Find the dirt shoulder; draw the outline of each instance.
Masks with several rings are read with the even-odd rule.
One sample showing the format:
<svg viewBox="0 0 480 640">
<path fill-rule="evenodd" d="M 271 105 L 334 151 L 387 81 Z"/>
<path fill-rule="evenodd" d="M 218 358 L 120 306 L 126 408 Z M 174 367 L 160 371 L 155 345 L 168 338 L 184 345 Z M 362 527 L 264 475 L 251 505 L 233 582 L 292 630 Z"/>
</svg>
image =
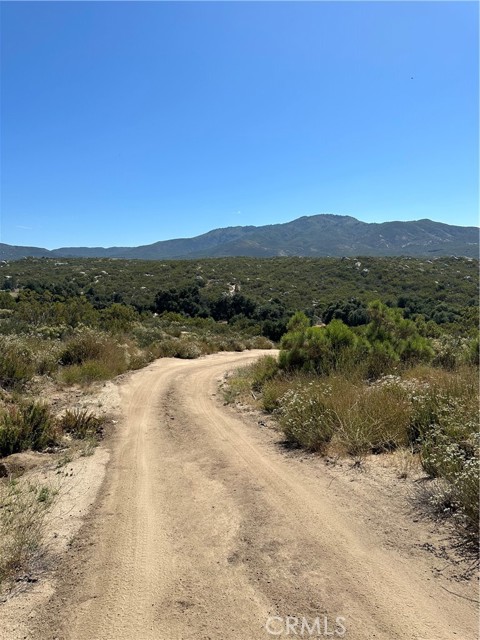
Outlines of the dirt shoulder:
<svg viewBox="0 0 480 640">
<path fill-rule="evenodd" d="M 71 545 L 81 528 L 97 497 L 104 480 L 108 461 L 110 457 L 109 442 L 109 437 L 96 448 L 90 442 L 72 442 L 71 446 L 54 453 L 22 452 L 3 459 L 3 468 L 26 485 L 47 487 L 53 498 L 53 503 L 47 514 L 44 528 L 45 532 L 40 548 L 35 554 L 26 570 L 19 574 L 13 587 L 0 598 L 0 638 L 7 640 L 31 637 L 29 629 L 33 621 L 54 593 L 57 585 L 57 568 L 62 559 L 71 552 Z M 44 382 L 35 384 L 31 390 L 32 396 L 44 399 L 51 405 L 54 412 L 60 413 L 66 409 L 85 409 L 105 418 L 109 432 L 119 419 L 120 399 L 118 388 L 129 374 L 112 381 L 87 388 L 60 388 L 52 383 Z"/>
</svg>

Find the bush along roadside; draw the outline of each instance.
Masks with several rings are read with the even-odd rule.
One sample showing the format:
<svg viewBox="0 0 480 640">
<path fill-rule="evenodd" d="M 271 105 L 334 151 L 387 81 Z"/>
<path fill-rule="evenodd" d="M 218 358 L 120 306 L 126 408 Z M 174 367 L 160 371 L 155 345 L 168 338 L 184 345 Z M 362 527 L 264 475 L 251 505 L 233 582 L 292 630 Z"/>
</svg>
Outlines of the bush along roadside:
<svg viewBox="0 0 480 640">
<path fill-rule="evenodd" d="M 112 378 L 127 371 L 143 367 L 156 358 L 162 357 L 195 358 L 220 351 L 241 351 L 254 348 L 270 348 L 274 345 L 268 338 L 202 318 L 190 319 L 177 314 L 168 313 L 161 317 L 152 317 L 133 323 L 128 332 L 112 331 L 80 324 L 74 327 L 56 326 L 37 328 L 31 325 L 25 333 L 0 334 L 0 387 L 10 392 L 22 392 L 35 377 L 46 376 L 66 385 L 87 385 Z M 3 331 L 13 331 L 13 326 L 3 324 Z"/>
<path fill-rule="evenodd" d="M 27 451 L 55 454 L 53 458 L 46 456 L 45 461 L 55 459 L 59 467 L 77 454 L 88 455 L 103 435 L 105 419 L 87 410 L 67 410 L 59 416 L 54 415 L 49 405 L 41 401 L 23 399 L 16 396 L 4 399 L 0 412 L 0 592 L 8 588 L 17 577 L 30 571 L 33 562 L 42 551 L 48 524 L 49 512 L 57 491 L 48 484 L 40 484 L 35 474 L 23 474 L 22 458 L 12 455 Z"/>
<path fill-rule="evenodd" d="M 26 450 L 39 451 L 54 451 L 66 446 L 71 439 L 93 439 L 97 440 L 102 437 L 105 420 L 86 410 L 67 410 L 61 417 L 55 417 L 47 404 L 39 401 L 21 400 L 10 402 L 0 409 L 0 458 Z"/>
<path fill-rule="evenodd" d="M 416 458 L 430 480 L 429 503 L 439 515 L 452 515 L 464 534 L 478 539 L 480 448 L 478 432 L 478 366 L 472 355 L 476 348 L 472 343 L 464 343 L 452 362 L 452 358 L 439 359 L 435 343 L 421 336 L 413 323 L 404 320 L 399 313 L 376 304 L 371 309 L 371 323 L 356 331 L 336 319 L 325 327 L 311 327 L 307 317 L 298 313 L 289 321 L 289 330 L 282 340 L 282 348 L 278 360 L 268 355 L 229 378 L 226 394 L 227 402 L 239 397 L 257 399 L 257 405 L 275 418 L 288 443 L 319 453 L 349 456 L 358 464 L 368 455 L 394 451 L 410 453 Z"/>
</svg>

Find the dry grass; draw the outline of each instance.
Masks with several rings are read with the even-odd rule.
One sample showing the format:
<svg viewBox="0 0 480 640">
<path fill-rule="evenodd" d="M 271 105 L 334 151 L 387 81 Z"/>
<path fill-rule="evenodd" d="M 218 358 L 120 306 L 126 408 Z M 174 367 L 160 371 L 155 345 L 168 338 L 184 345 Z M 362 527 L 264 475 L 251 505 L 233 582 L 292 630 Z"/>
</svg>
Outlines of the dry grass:
<svg viewBox="0 0 480 640">
<path fill-rule="evenodd" d="M 41 550 L 45 532 L 47 514 L 55 496 L 55 492 L 49 486 L 34 484 L 25 480 L 10 480 L 0 483 L 0 588 L 21 572 L 27 572 L 32 563 Z"/>
<path fill-rule="evenodd" d="M 269 380 L 263 385 L 261 397 L 261 404 L 263 409 L 268 413 L 272 413 L 279 409 L 281 400 L 284 395 L 291 387 L 291 381 L 285 377 Z"/>
<path fill-rule="evenodd" d="M 478 368 L 465 365 L 453 371 L 422 365 L 402 372 L 402 376 L 390 375 L 371 383 L 354 376 L 336 374 L 317 376 L 300 373 L 287 377 L 282 373 L 263 379 L 253 367 L 241 371 L 229 381 L 232 389 L 239 388 L 247 399 L 249 387 L 257 389 L 261 407 L 275 415 L 288 441 L 309 450 L 349 456 L 360 463 L 368 454 L 390 452 L 399 478 L 405 478 L 421 469 L 438 482 L 430 483 L 435 489 L 430 502 L 454 514 L 462 529 L 478 536 L 479 499 L 480 445 L 478 411 Z"/>
<path fill-rule="evenodd" d="M 411 414 L 411 405 L 404 390 L 399 387 L 370 386 L 364 383 L 354 383 L 340 376 L 330 376 L 314 380 L 311 378 L 296 380 L 289 390 L 275 401 L 279 406 L 277 412 L 280 423 L 288 439 L 302 446 L 315 450 L 323 449 L 325 444 L 331 442 L 335 449 L 356 458 L 372 453 L 392 450 L 400 446 L 407 444 Z"/>
<path fill-rule="evenodd" d="M 368 386 L 364 384 L 356 384 L 348 383 L 340 378 L 336 378 L 331 381 L 331 390 L 330 402 L 338 418 L 338 427 L 335 434 L 335 440 L 346 453 L 355 457 L 362 456 L 372 452 L 377 453 L 393 450 L 407 444 L 411 414 L 411 405 L 404 390 L 398 387 Z"/>
<path fill-rule="evenodd" d="M 399 479 L 405 479 L 418 474 L 421 470 L 421 463 L 418 455 L 410 448 L 401 448 L 392 452 L 387 462 L 395 469 L 396 474 Z"/>
<path fill-rule="evenodd" d="M 250 374 L 247 367 L 238 370 L 230 377 L 228 377 L 222 387 L 223 397 L 226 404 L 232 404 L 236 402 L 241 402 L 247 400 L 247 398 L 254 399 L 254 395 L 252 394 Z"/>
</svg>

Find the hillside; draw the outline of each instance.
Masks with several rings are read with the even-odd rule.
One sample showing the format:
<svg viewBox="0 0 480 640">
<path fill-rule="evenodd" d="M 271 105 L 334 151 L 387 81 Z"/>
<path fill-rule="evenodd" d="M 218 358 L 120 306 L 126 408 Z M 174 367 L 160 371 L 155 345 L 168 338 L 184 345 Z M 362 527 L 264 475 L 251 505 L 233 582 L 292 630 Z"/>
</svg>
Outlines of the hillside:
<svg viewBox="0 0 480 640">
<path fill-rule="evenodd" d="M 425 219 L 417 221 L 400 222 L 366 223 L 349 216 L 323 215 L 305 216 L 288 223 L 262 226 L 242 226 L 217 229 L 193 238 L 174 239 L 136 247 L 64 247 L 53 250 L 0 244 L 0 260 L 15 260 L 27 257 L 97 257 L 153 260 L 160 259 L 192 259 L 206 257 L 232 257 L 236 256 L 255 257 L 300 256 L 308 257 L 373 256 L 406 256 L 419 257 L 451 255 L 478 257 L 479 241 L 478 228 L 449 225 Z"/>
</svg>

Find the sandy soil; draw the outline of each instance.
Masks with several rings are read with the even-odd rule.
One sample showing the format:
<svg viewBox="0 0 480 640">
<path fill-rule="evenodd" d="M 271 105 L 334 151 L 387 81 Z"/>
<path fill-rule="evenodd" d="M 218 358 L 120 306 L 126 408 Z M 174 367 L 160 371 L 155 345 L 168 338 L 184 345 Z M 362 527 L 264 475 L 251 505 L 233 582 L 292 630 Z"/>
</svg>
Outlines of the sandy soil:
<svg viewBox="0 0 480 640">
<path fill-rule="evenodd" d="M 54 592 L 57 580 L 56 568 L 63 557 L 72 553 L 71 545 L 95 502 L 106 472 L 106 468 L 110 455 L 108 447 L 104 446 L 92 449 L 91 444 L 80 442 L 58 453 L 23 452 L 3 458 L 2 463 L 5 470 L 14 477 L 20 477 L 20 482 L 48 487 L 55 495 L 53 504 L 46 521 L 46 533 L 42 546 L 25 575 L 20 575 L 16 585 L 9 593 L 0 597 L 0 640 L 11 640 L 32 637 L 30 627 Z M 85 409 L 107 418 L 110 430 L 119 421 L 120 405 L 119 386 L 129 375 L 119 377 L 116 381 L 95 385 L 88 389 L 74 388 L 59 388 L 48 382 L 39 383 L 32 396 L 47 399 L 56 413 L 60 414 L 67 408 Z"/>
<path fill-rule="evenodd" d="M 258 352 L 222 353 L 192 361 L 162 359 L 124 378 L 119 387 L 122 418 L 109 441 L 110 454 L 102 447 L 89 460 L 105 468 L 106 458 L 111 455 L 101 492 L 97 491 L 102 472 L 84 469 L 85 477 L 94 476 L 86 504 L 98 492 L 99 496 L 50 584 L 50 591 L 31 609 L 25 625 L 21 625 L 30 591 L 11 599 L 0 610 L 2 639 L 33 638 L 41 640 L 257 640 L 301 633 L 293 618 L 322 622 L 315 637 L 345 637 L 351 640 L 474 640 L 477 636 L 474 583 L 452 581 L 442 570 L 443 561 L 430 552 L 440 541 L 431 524 L 412 517 L 411 509 L 393 483 L 376 486 L 356 472 L 331 469 L 316 457 L 292 454 L 279 446 L 280 437 L 252 417 L 224 406 L 217 387 L 226 370 L 258 358 Z"/>
</svg>

